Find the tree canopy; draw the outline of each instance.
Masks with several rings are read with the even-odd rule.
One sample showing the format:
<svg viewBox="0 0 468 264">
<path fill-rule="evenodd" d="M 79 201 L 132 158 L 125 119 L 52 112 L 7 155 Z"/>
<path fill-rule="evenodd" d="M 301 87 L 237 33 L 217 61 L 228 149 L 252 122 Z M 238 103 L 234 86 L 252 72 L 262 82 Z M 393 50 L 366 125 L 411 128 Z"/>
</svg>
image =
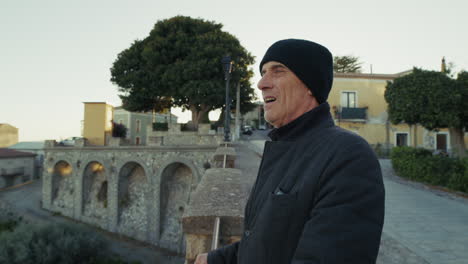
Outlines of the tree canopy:
<svg viewBox="0 0 468 264">
<path fill-rule="evenodd" d="M 463 136 L 464 134 L 463 130 L 468 127 L 466 106 L 468 86 L 466 83 L 466 73 L 459 74 L 458 80 L 454 80 L 448 77 L 445 73 L 414 68 L 412 73 L 395 79 L 394 81 L 388 83 L 385 94 L 385 98 L 388 104 L 388 108 L 389 118 L 392 123 L 397 124 L 403 122 L 410 124 L 420 124 L 428 130 L 435 130 L 441 128 L 450 128 L 452 147 L 460 156 L 464 156 L 465 149 Z"/>
<path fill-rule="evenodd" d="M 130 111 L 145 111 L 154 110 L 158 111 L 169 106 L 178 106 L 192 111 L 192 120 L 195 125 L 211 110 L 225 107 L 225 83 L 223 69 L 221 62 L 223 56 L 230 55 L 233 62 L 230 91 L 232 101 L 231 105 L 235 105 L 235 89 L 239 82 L 241 90 L 241 107 L 242 113 L 251 110 L 254 106 L 252 102 L 255 98 L 255 94 L 250 82 L 253 72 L 249 66 L 253 64 L 254 58 L 240 43 L 236 37 L 222 30 L 222 25 L 214 22 L 182 16 L 177 16 L 172 18 L 158 21 L 148 36 L 142 40 L 136 40 L 130 47 L 119 53 L 111 69 L 111 81 L 119 86 L 120 97 L 124 108 Z"/>
<path fill-rule="evenodd" d="M 361 68 L 362 62 L 359 61 L 359 57 L 351 56 L 352 55 L 349 55 L 345 56 L 334 56 L 333 61 L 333 67 L 335 72 L 340 73 L 357 73 L 361 72 Z"/>
</svg>

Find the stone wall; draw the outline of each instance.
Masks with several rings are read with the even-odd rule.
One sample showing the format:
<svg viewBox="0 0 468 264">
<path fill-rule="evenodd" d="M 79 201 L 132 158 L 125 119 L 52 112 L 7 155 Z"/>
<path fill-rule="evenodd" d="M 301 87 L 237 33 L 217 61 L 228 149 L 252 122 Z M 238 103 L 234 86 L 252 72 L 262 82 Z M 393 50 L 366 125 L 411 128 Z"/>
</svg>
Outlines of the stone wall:
<svg viewBox="0 0 468 264">
<path fill-rule="evenodd" d="M 34 157 L 19 157 L 17 158 L 10 158 L 0 159 L 0 188 L 4 188 L 14 186 L 33 179 L 34 173 Z"/>
<path fill-rule="evenodd" d="M 109 231 L 118 233 L 181 253 L 185 251 L 181 222 L 182 215 L 191 199 L 191 193 L 196 187 L 205 171 L 204 165 L 211 160 L 217 146 L 210 146 L 108 147 L 56 147 L 53 142 L 46 142 L 43 181 L 43 208 L 97 226 Z"/>
<path fill-rule="evenodd" d="M 199 127 L 197 131 L 181 131 L 180 124 L 170 124 L 169 131 L 153 131 L 151 126 L 147 128 L 147 134 L 148 138 L 146 142 L 150 146 L 159 146 L 166 145 L 164 146 L 185 145 L 217 145 L 223 141 L 223 134 L 217 134 L 214 130 L 210 130 L 210 124 L 199 124 Z"/>
</svg>

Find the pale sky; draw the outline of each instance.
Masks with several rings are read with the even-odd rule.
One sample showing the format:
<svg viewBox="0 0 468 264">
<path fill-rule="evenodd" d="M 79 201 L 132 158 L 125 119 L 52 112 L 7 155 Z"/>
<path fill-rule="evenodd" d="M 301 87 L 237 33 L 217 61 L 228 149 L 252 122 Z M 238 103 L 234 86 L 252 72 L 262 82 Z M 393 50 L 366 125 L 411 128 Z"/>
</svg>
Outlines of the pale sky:
<svg viewBox="0 0 468 264">
<path fill-rule="evenodd" d="M 272 43 L 283 38 L 300 38 L 312 40 L 328 47 L 334 55 L 353 55 L 361 57 L 364 72 L 369 72 L 371 63 L 374 73 L 395 73 L 405 71 L 415 66 L 439 71 L 442 56 L 456 65 L 455 71 L 468 70 L 468 35 L 466 31 L 468 24 L 468 0 L 429 1 L 425 0 L 397 0 L 389 1 L 367 0 L 341 1 L 334 0 L 322 1 L 307 0 L 301 1 L 271 1 L 253 0 L 223 1 L 199 0 L 195 1 L 171 0 L 162 1 L 84 0 L 77 1 L 63 0 L 0 0 L 0 123 L 8 123 L 19 128 L 19 141 L 27 141 L 64 138 L 72 136 L 80 136 L 80 124 L 84 114 L 83 102 L 104 101 L 116 106 L 121 104 L 116 88 L 110 81 L 110 68 L 118 53 L 129 47 L 134 40 L 145 38 L 157 21 L 179 15 L 189 16 L 215 21 L 224 25 L 224 30 L 238 37 L 242 45 L 256 57 L 254 68 L 255 76 L 252 81 L 253 88 L 259 79 L 258 62 Z"/>
</svg>

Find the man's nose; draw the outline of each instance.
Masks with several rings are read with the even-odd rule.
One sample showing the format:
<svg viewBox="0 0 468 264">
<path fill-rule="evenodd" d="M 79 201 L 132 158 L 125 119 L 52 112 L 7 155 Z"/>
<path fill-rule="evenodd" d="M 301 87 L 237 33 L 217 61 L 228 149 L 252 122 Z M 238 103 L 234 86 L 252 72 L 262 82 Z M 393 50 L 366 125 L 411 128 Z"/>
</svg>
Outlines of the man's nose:
<svg viewBox="0 0 468 264">
<path fill-rule="evenodd" d="M 269 79 L 265 74 L 263 77 L 262 75 L 262 77 L 257 84 L 258 89 L 261 90 L 266 89 L 271 87 L 271 83 Z"/>
</svg>

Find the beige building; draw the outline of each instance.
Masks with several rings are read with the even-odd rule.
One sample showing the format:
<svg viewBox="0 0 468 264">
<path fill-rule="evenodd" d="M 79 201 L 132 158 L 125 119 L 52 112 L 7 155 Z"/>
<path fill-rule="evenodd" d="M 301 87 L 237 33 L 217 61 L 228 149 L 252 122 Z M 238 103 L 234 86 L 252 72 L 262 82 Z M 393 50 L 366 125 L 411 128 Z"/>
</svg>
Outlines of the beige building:
<svg viewBox="0 0 468 264">
<path fill-rule="evenodd" d="M 0 148 L 0 189 L 3 188 L 14 186 L 33 179 L 35 162 L 35 154 L 26 152 L 17 151 L 12 149 Z"/>
<path fill-rule="evenodd" d="M 2 125 L 0 122 L 0 148 L 3 148 L 8 147 L 17 143 L 19 138 L 18 135 L 18 128 L 15 127 L 8 124 L 3 123 Z"/>
<path fill-rule="evenodd" d="M 335 73 L 333 86 L 328 101 L 330 105 L 332 114 L 337 125 L 358 134 L 363 137 L 373 146 L 382 148 L 398 146 L 406 146 L 423 147 L 428 149 L 441 150 L 450 152 L 451 148 L 450 143 L 450 137 L 448 129 L 441 129 L 438 131 L 429 131 L 419 125 L 410 126 L 406 124 L 393 125 L 388 121 L 387 104 L 385 100 L 384 95 L 387 83 L 398 77 L 411 73 L 410 71 L 394 74 L 374 74 L 352 73 Z M 465 135 L 465 142 L 468 142 L 468 137 Z"/>
<path fill-rule="evenodd" d="M 112 130 L 113 106 L 108 104 L 104 102 L 84 102 L 85 107 L 84 111 L 83 132 L 83 137 L 88 140 L 88 144 L 93 145 L 105 145 L 112 136 Z"/>
</svg>

